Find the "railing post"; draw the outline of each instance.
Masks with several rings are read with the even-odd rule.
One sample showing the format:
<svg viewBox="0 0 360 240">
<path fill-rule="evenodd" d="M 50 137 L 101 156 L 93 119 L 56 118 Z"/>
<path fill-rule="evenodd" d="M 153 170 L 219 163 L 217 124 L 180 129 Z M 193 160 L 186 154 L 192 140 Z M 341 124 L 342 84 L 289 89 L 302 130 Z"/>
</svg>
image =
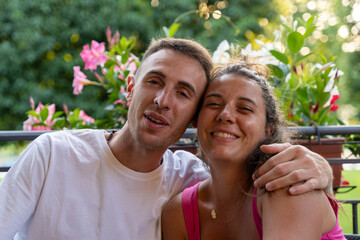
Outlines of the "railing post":
<svg viewBox="0 0 360 240">
<path fill-rule="evenodd" d="M 354 234 L 358 234 L 358 218 L 357 205 L 358 203 L 356 202 L 354 203 L 352 203 L 352 213 L 353 219 L 352 217 L 353 223 L 353 232 Z"/>
</svg>

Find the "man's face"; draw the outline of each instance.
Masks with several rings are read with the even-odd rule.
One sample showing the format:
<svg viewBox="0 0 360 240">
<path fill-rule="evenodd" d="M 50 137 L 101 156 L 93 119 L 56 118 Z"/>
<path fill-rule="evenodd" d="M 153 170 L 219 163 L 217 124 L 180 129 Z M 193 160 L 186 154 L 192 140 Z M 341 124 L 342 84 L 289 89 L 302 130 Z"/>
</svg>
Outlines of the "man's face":
<svg viewBox="0 0 360 240">
<path fill-rule="evenodd" d="M 130 131 L 135 141 L 150 149 L 163 149 L 168 147 L 179 139 L 183 134 L 193 117 L 206 86 L 206 77 L 205 72 L 198 61 L 188 56 L 181 54 L 169 49 L 163 49 L 151 55 L 143 61 L 135 79 L 134 86 L 129 96 L 130 104 L 128 115 L 128 123 Z"/>
</svg>

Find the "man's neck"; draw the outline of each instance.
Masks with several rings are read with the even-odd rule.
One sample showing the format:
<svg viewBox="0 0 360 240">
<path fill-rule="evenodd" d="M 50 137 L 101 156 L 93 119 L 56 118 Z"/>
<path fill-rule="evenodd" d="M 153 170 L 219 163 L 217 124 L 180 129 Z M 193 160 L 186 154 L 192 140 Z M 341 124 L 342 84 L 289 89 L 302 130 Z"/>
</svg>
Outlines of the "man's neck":
<svg viewBox="0 0 360 240">
<path fill-rule="evenodd" d="M 140 144 L 134 140 L 127 126 L 124 126 L 122 129 L 114 133 L 112 137 L 108 141 L 109 147 L 114 155 L 118 160 L 121 163 L 128 168 L 138 172 L 150 172 L 154 170 L 160 166 L 162 162 L 162 158 L 167 148 L 156 150 L 147 148 L 142 144 Z M 109 134 L 105 134 L 105 138 L 108 139 Z"/>
</svg>

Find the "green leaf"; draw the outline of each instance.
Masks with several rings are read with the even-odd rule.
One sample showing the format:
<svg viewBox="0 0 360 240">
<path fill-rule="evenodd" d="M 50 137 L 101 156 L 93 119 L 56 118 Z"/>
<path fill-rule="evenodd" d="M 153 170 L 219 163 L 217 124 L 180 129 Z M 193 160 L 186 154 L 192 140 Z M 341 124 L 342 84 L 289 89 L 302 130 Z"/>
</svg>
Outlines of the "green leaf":
<svg viewBox="0 0 360 240">
<path fill-rule="evenodd" d="M 297 60 L 293 63 L 295 64 L 303 60 L 304 60 L 309 57 L 309 56 L 315 54 L 313 53 L 309 53 L 309 54 L 299 57 L 301 58 L 295 59 Z"/>
<path fill-rule="evenodd" d="M 47 125 L 43 122 L 38 122 L 40 123 L 35 123 L 31 125 L 33 126 L 42 126 L 47 127 Z"/>
<path fill-rule="evenodd" d="M 270 53 L 276 58 L 280 61 L 286 64 L 288 64 L 289 61 L 288 60 L 287 56 L 284 54 L 278 51 L 274 50 L 270 50 Z"/>
<path fill-rule="evenodd" d="M 312 27 L 307 28 L 304 34 L 304 38 L 308 37 L 316 28 L 316 26 L 312 26 Z"/>
<path fill-rule="evenodd" d="M 306 28 L 309 28 L 310 25 L 312 25 L 315 19 L 315 16 L 311 16 L 306 22 Z"/>
<path fill-rule="evenodd" d="M 284 77 L 284 73 L 283 72 L 278 66 L 271 64 L 267 64 L 267 66 L 270 70 L 271 75 L 272 75 L 278 78 L 282 78 Z"/>
<path fill-rule="evenodd" d="M 288 32 L 292 32 L 293 31 L 290 27 L 285 24 L 281 24 Z"/>
<path fill-rule="evenodd" d="M 172 24 L 169 29 L 168 33 L 168 37 L 172 38 L 175 34 L 180 26 L 180 24 L 178 23 L 174 24 Z"/>
<path fill-rule="evenodd" d="M 303 35 L 302 35 L 298 32 L 293 32 L 289 34 L 287 38 L 287 42 L 289 49 L 292 53 L 298 53 L 302 47 L 304 43 L 304 39 Z"/>
<path fill-rule="evenodd" d="M 57 120 L 52 127 L 54 129 L 61 129 L 65 127 L 66 122 L 65 118 L 60 118 L 62 119 L 57 119 Z"/>
<path fill-rule="evenodd" d="M 40 112 L 40 118 L 43 122 L 44 121 L 47 119 L 48 115 L 48 109 L 46 104 L 44 107 Z"/>
<path fill-rule="evenodd" d="M 64 112 L 62 111 L 59 111 L 55 112 L 52 118 L 52 120 L 53 120 L 63 115 Z"/>
<path fill-rule="evenodd" d="M 289 83 L 291 89 L 296 89 L 298 87 L 299 83 L 299 81 L 297 77 L 293 76 L 292 75 L 290 79 L 288 79 L 288 83 Z"/>
<path fill-rule="evenodd" d="M 33 110 L 29 110 L 31 111 L 27 111 L 26 114 L 29 115 L 33 116 L 37 118 L 39 118 L 39 114 L 38 114 Z"/>
</svg>

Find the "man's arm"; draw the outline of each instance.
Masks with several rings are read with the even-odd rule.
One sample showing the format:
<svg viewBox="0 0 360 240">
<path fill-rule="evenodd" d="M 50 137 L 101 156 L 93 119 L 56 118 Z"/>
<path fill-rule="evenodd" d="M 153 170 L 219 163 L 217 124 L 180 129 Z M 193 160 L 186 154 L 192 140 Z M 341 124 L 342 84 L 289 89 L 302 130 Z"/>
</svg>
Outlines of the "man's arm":
<svg viewBox="0 0 360 240">
<path fill-rule="evenodd" d="M 262 221 L 263 229 L 263 239 L 266 240 L 297 239 L 301 240 L 304 239 L 311 240 L 320 239 L 322 234 L 330 231 L 336 225 L 336 216 L 326 196 L 320 191 L 314 191 L 299 195 L 290 195 L 287 187 L 273 192 L 268 192 L 263 196 L 261 196 Z"/>
<path fill-rule="evenodd" d="M 267 161 L 253 174 L 254 184 L 257 188 L 265 186 L 267 190 L 271 191 L 295 184 L 297 185 L 292 187 L 288 190 L 292 194 L 302 194 L 317 189 L 329 191 L 328 193 L 332 194 L 332 189 L 331 189 L 333 177 L 332 169 L 327 161 L 321 156 L 302 146 L 285 143 L 283 144 L 262 145 L 261 150 L 265 153 L 274 155 Z"/>
</svg>

